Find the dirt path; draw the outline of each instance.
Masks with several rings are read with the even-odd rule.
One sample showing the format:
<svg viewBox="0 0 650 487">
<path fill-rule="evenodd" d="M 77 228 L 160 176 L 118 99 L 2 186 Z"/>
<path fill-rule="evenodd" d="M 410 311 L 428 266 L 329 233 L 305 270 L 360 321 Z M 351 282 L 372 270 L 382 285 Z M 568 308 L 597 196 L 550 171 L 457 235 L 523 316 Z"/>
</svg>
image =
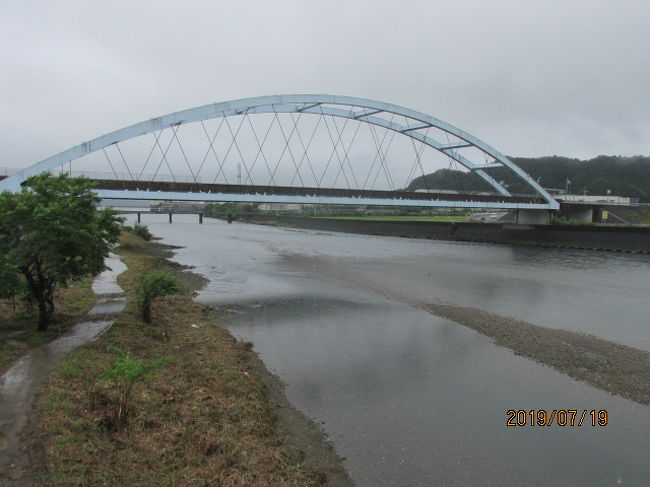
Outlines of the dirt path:
<svg viewBox="0 0 650 487">
<path fill-rule="evenodd" d="M 117 256 L 111 254 L 106 263 L 110 270 L 104 271 L 94 280 L 92 288 L 97 296 L 97 302 L 84 318 L 62 337 L 31 352 L 16 362 L 0 379 L 0 481 L 0 485 L 19 485 L 29 463 L 28 453 L 29 443 L 22 435 L 24 429 L 29 420 L 36 391 L 61 359 L 73 349 L 95 338 L 110 327 L 125 306 L 126 298 L 121 288 L 117 285 L 116 276 L 127 268 Z"/>
</svg>

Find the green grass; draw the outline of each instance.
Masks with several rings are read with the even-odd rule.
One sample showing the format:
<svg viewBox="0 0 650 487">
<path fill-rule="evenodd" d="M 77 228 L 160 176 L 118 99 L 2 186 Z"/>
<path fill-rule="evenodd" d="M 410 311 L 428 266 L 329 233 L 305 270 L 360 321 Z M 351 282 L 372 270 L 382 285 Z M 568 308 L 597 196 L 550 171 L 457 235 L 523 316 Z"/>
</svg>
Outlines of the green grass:
<svg viewBox="0 0 650 487">
<path fill-rule="evenodd" d="M 452 215 L 448 216 L 332 216 L 316 217 L 322 219 L 344 220 L 367 221 L 387 222 L 394 221 L 412 221 L 435 222 L 461 222 L 466 220 L 468 216 L 460 215 Z"/>
</svg>

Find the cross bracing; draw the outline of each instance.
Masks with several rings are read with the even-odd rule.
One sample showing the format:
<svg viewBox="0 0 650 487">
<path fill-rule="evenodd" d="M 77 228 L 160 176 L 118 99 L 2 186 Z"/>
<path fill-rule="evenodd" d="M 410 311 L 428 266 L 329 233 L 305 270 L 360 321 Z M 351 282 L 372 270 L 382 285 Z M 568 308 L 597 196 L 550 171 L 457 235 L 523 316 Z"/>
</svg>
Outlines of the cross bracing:
<svg viewBox="0 0 650 487">
<path fill-rule="evenodd" d="M 112 179 L 136 182 L 141 195 L 148 189 L 146 182 L 160 181 L 264 187 L 288 187 L 311 188 L 316 191 L 310 198 L 318 196 L 317 192 L 329 188 L 363 191 L 385 190 L 398 192 L 406 188 L 412 179 L 434 171 L 447 161 L 450 167 L 470 171 L 493 188 L 494 200 L 504 208 L 511 193 L 489 173 L 496 168 L 504 168 L 516 174 L 530 189 L 530 204 L 548 209 L 557 209 L 557 202 L 522 170 L 495 149 L 460 129 L 428 115 L 399 106 L 361 98 L 326 95 L 279 95 L 243 99 L 206 105 L 156 118 L 118 130 L 81 144 L 37 163 L 0 182 L 0 189 L 16 190 L 27 177 L 45 171 L 82 171 L 93 179 L 93 172 L 110 173 L 94 179 Z M 306 195 L 279 195 L 268 190 L 264 194 L 217 197 L 212 190 L 209 197 L 217 201 L 263 201 L 306 202 Z M 147 199 L 198 199 L 198 195 L 162 194 L 142 196 Z M 358 193 L 353 204 L 379 204 L 366 193 Z M 144 148 L 136 157 L 131 154 L 131 145 L 139 143 Z M 404 194 L 394 200 L 396 205 L 406 204 Z M 112 198 L 120 190 L 110 189 Z M 392 198 L 381 198 L 382 205 Z M 520 200 L 517 207 L 527 207 Z"/>
</svg>

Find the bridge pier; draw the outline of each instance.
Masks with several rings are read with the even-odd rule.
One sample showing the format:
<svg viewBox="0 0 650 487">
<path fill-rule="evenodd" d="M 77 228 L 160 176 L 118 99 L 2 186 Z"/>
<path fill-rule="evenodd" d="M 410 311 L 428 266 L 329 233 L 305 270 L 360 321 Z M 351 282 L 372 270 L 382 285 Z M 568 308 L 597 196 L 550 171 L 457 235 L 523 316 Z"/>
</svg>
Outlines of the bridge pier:
<svg viewBox="0 0 650 487">
<path fill-rule="evenodd" d="M 169 216 L 169 222 L 171 225 L 172 221 L 172 214 L 170 211 Z"/>
<path fill-rule="evenodd" d="M 140 224 L 141 222 L 141 212 L 137 212 L 137 223 Z"/>
<path fill-rule="evenodd" d="M 594 222 L 594 209 L 592 206 L 582 205 L 565 205 L 563 209 L 565 214 L 568 220 L 576 222 Z"/>
<path fill-rule="evenodd" d="M 199 212 L 199 224 L 203 224 L 203 213 L 201 212 Z"/>
<path fill-rule="evenodd" d="M 515 211 L 515 223 L 523 224 L 540 225 L 547 225 L 551 223 L 551 212 L 548 210 L 524 210 L 520 209 Z"/>
</svg>

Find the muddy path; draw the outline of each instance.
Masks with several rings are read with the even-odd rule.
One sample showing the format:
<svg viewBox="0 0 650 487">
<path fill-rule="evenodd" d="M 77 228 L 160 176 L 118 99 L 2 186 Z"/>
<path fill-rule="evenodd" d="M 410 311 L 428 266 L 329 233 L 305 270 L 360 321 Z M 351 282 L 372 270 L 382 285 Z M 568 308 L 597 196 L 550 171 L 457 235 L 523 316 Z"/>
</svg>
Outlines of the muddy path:
<svg viewBox="0 0 650 487">
<path fill-rule="evenodd" d="M 91 310 L 63 336 L 34 350 L 16 362 L 0 379 L 0 479 L 3 485 L 18 485 L 29 464 L 29 443 L 22 435 L 29 421 L 36 392 L 61 359 L 72 350 L 94 339 L 111 326 L 126 305 L 126 297 L 121 287 L 117 285 L 116 277 L 127 268 L 116 255 L 111 254 L 105 264 L 110 268 L 97 276 L 91 287 L 97 296 L 97 301 Z"/>
</svg>

